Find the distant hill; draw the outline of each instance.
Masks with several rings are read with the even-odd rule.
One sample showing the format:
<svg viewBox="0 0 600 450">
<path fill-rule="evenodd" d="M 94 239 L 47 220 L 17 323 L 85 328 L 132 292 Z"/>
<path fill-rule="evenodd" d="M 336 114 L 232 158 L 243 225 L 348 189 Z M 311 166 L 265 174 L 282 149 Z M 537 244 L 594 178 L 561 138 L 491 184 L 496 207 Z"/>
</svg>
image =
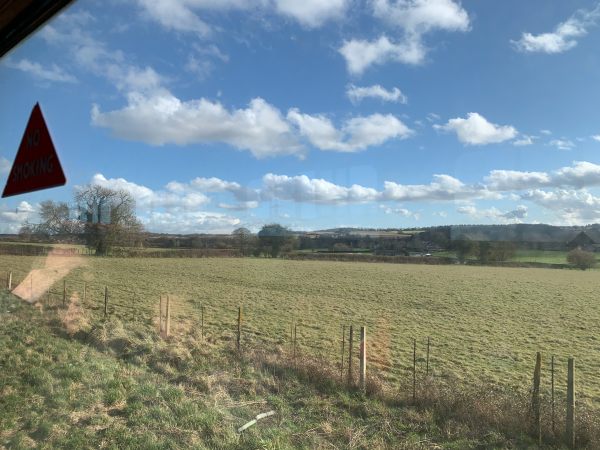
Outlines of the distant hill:
<svg viewBox="0 0 600 450">
<path fill-rule="evenodd" d="M 565 243 L 569 241 L 582 231 L 583 231 L 596 242 L 600 244 L 600 224 L 584 226 L 555 226 L 543 224 L 512 224 L 510 225 L 456 225 L 450 226 L 450 236 L 452 240 L 463 239 L 468 239 L 478 241 L 502 241 L 525 242 L 544 242 Z"/>
</svg>

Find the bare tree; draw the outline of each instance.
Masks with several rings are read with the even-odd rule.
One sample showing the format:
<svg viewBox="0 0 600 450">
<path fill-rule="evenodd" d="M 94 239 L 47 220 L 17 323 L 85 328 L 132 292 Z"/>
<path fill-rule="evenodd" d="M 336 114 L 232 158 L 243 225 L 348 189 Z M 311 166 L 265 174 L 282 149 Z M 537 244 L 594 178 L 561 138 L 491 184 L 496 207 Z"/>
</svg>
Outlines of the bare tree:
<svg viewBox="0 0 600 450">
<path fill-rule="evenodd" d="M 81 233 L 81 224 L 76 218 L 71 216 L 70 208 L 66 202 L 55 202 L 51 200 L 45 200 L 40 203 L 40 210 L 39 214 L 42 222 L 38 225 L 38 233 L 50 235 L 75 235 Z"/>
<path fill-rule="evenodd" d="M 88 185 L 78 190 L 75 195 L 75 199 L 80 211 L 80 218 L 84 225 L 84 234 L 88 247 L 95 249 L 97 255 L 106 255 L 115 246 L 134 246 L 140 244 L 140 236 L 143 231 L 143 227 L 135 215 L 135 201 L 129 192 L 122 190 L 115 190 L 97 185 Z"/>
</svg>

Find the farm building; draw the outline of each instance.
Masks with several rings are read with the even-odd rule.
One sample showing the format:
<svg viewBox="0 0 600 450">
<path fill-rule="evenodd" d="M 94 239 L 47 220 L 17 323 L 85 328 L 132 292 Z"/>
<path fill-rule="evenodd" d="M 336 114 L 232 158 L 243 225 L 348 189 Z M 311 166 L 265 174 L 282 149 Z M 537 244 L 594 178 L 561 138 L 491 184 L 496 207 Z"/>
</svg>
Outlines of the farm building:
<svg viewBox="0 0 600 450">
<path fill-rule="evenodd" d="M 598 245 L 596 241 L 589 236 L 585 231 L 580 231 L 574 238 L 567 242 L 568 249 L 574 249 L 579 248 L 583 250 L 590 251 L 595 251 L 598 249 Z"/>
</svg>

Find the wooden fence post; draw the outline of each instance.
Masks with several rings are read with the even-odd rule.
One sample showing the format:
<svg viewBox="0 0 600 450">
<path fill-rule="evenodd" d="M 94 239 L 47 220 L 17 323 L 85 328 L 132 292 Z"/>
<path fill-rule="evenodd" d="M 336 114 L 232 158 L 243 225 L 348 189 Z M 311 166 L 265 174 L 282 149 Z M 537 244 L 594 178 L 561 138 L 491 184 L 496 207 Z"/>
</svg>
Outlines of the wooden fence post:
<svg viewBox="0 0 600 450">
<path fill-rule="evenodd" d="M 360 378 L 359 376 L 360 384 L 360 389 L 365 392 L 366 388 L 366 327 L 361 325 L 360 334 Z"/>
<path fill-rule="evenodd" d="M 242 308 L 240 305 L 238 308 L 237 334 L 237 348 L 238 352 L 240 351 L 241 347 L 241 340 L 242 320 Z"/>
<path fill-rule="evenodd" d="M 354 326 L 350 325 L 349 334 L 349 343 L 348 347 L 349 351 L 348 364 L 348 374 L 347 381 L 349 386 L 352 386 L 353 382 L 352 364 L 353 356 L 353 327 Z"/>
<path fill-rule="evenodd" d="M 538 445 L 541 445 L 541 426 L 540 403 L 540 392 L 541 370 L 541 353 L 537 351 L 533 380 L 532 403 L 532 426 L 531 431 L 538 443 Z"/>
<path fill-rule="evenodd" d="M 294 328 L 293 345 L 293 354 L 294 366 L 296 366 L 297 345 L 297 324 L 294 324 Z"/>
<path fill-rule="evenodd" d="M 427 339 L 427 343 L 426 362 L 426 375 L 428 378 L 429 374 L 429 364 L 430 346 L 430 337 L 428 337 Z"/>
<path fill-rule="evenodd" d="M 67 293 L 66 286 L 66 279 L 63 279 L 63 306 L 67 305 L 66 304 L 66 295 L 67 297 L 66 291 Z"/>
<path fill-rule="evenodd" d="M 554 383 L 554 355 L 552 355 L 551 360 L 551 421 L 552 433 L 554 436 L 555 432 L 555 406 Z"/>
<path fill-rule="evenodd" d="M 105 286 L 104 301 L 104 317 L 106 317 L 108 313 L 107 309 L 108 305 L 108 290 L 107 286 Z"/>
<path fill-rule="evenodd" d="M 341 356 L 341 360 L 340 379 L 342 383 L 343 381 L 343 377 L 344 361 L 345 341 L 345 324 L 344 324 L 342 329 Z"/>
<path fill-rule="evenodd" d="M 163 300 L 162 295 L 160 295 L 159 308 L 159 334 L 162 338 L 163 334 Z"/>
<path fill-rule="evenodd" d="M 575 413 L 574 380 L 574 359 L 569 357 L 568 362 L 567 394 L 566 428 L 566 441 L 568 448 L 575 449 Z"/>
<path fill-rule="evenodd" d="M 164 331 L 165 337 L 168 337 L 170 334 L 170 298 L 167 294 L 166 305 L 165 328 Z"/>
<path fill-rule="evenodd" d="M 33 273 L 30 273 L 30 301 L 33 301 Z"/>
<path fill-rule="evenodd" d="M 416 401 L 416 339 L 413 339 L 413 402 Z"/>
<path fill-rule="evenodd" d="M 8 274 L 7 286 L 9 291 L 13 290 L 12 289 L 12 272 L 11 270 Z"/>
<path fill-rule="evenodd" d="M 204 307 L 205 306 L 201 305 L 201 337 L 203 341 L 204 339 Z"/>
</svg>

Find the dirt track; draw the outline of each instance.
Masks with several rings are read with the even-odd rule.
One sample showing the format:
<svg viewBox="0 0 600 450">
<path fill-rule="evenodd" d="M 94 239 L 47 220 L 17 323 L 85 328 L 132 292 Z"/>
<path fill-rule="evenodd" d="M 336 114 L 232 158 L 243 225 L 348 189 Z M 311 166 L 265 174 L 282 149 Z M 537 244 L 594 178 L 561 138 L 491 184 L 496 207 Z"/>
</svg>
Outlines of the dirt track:
<svg viewBox="0 0 600 450">
<path fill-rule="evenodd" d="M 50 253 L 46 258 L 43 269 L 32 269 L 21 283 L 12 290 L 13 294 L 30 303 L 36 303 L 38 299 L 44 295 L 51 286 L 62 279 L 72 270 L 86 264 L 85 258 L 78 256 L 61 256 Z"/>
</svg>

